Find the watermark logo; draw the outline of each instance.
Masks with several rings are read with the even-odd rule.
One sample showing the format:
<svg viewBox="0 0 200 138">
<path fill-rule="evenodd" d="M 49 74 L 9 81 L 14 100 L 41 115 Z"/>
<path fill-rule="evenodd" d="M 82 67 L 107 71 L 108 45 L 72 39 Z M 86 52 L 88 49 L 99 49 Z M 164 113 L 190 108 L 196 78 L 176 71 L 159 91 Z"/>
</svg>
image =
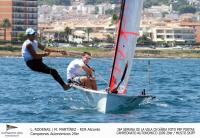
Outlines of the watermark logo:
<svg viewBox="0 0 200 138">
<path fill-rule="evenodd" d="M 7 130 L 18 128 L 18 127 L 10 125 L 6 125 L 6 131 L 9 131 Z"/>
<path fill-rule="evenodd" d="M 18 137 L 23 135 L 23 132 L 18 130 L 17 128 L 19 127 L 12 125 L 10 125 L 6 124 L 4 128 L 5 128 L 5 131 L 0 132 L 0 138 L 1 136 L 6 137 Z"/>
</svg>

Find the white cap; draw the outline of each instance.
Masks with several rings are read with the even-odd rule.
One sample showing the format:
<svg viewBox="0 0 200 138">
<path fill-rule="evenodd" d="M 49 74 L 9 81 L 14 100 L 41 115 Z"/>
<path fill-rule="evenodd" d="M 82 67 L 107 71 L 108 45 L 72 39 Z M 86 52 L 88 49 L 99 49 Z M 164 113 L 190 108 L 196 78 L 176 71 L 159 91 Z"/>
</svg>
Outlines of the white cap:
<svg viewBox="0 0 200 138">
<path fill-rule="evenodd" d="M 31 28 L 27 28 L 25 33 L 27 34 L 25 35 L 35 35 L 35 33 L 36 33 L 34 29 Z"/>
</svg>

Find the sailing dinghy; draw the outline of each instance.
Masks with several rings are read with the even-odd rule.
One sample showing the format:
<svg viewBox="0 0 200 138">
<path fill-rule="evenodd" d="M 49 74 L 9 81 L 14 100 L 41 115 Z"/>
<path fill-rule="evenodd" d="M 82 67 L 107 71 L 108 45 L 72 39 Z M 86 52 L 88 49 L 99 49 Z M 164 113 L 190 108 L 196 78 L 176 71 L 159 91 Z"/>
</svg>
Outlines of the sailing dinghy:
<svg viewBox="0 0 200 138">
<path fill-rule="evenodd" d="M 136 96 L 130 96 L 126 95 L 129 77 L 132 65 L 132 59 L 134 56 L 137 39 L 137 38 L 139 34 L 139 26 L 141 14 L 141 12 L 143 4 L 143 0 L 122 0 L 121 7 L 120 19 L 118 23 L 118 28 L 117 39 L 115 47 L 115 52 L 110 81 L 109 85 L 109 89 L 98 91 L 93 90 L 81 87 L 74 84 L 70 85 L 74 88 L 79 90 L 85 94 L 88 98 L 88 102 L 92 105 L 96 106 L 98 110 L 98 111 L 106 113 L 110 112 L 114 112 L 124 110 L 128 110 L 132 109 L 137 106 L 143 101 L 147 98 L 152 97 L 147 95 L 146 96 L 145 92 Z"/>
</svg>

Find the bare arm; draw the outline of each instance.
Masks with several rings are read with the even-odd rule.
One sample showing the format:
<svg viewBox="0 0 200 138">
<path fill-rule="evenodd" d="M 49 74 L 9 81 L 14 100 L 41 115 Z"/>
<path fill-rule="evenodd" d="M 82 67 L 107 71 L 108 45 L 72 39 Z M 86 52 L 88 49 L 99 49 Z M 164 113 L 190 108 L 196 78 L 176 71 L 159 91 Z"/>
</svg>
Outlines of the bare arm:
<svg viewBox="0 0 200 138">
<path fill-rule="evenodd" d="M 82 68 L 87 74 L 88 75 L 91 77 L 93 76 L 92 73 L 93 73 L 93 69 L 88 67 L 89 66 L 83 65 Z"/>
<path fill-rule="evenodd" d="M 48 48 L 47 48 L 39 43 L 38 44 L 38 48 L 45 51 L 45 52 L 52 53 L 50 52 L 55 52 L 60 53 L 64 55 L 68 55 L 68 52 L 67 52 L 63 50 L 56 50 Z"/>
<path fill-rule="evenodd" d="M 46 52 L 50 52 L 48 53 L 54 52 L 61 53 L 63 55 L 78 55 L 78 56 L 82 55 L 83 52 L 75 51 L 70 51 L 60 50 L 56 50 L 48 48 L 47 48 L 41 44 L 39 42 L 38 45 L 39 49 L 44 50 Z"/>
<path fill-rule="evenodd" d="M 35 50 L 33 48 L 31 44 L 30 43 L 27 47 L 27 49 L 28 49 L 30 53 L 34 60 L 35 59 L 41 59 L 41 58 L 49 55 L 49 53 L 39 54 L 37 54 Z"/>
</svg>

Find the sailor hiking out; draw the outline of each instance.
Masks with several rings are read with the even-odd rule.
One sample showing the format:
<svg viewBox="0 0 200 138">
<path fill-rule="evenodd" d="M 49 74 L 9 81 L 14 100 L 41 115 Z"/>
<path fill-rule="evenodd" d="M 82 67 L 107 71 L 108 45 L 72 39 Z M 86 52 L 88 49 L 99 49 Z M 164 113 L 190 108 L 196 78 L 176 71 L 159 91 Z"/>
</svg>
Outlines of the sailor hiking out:
<svg viewBox="0 0 200 138">
<path fill-rule="evenodd" d="M 63 80 L 58 73 L 56 69 L 49 67 L 43 63 L 43 62 L 42 58 L 48 56 L 51 52 L 55 52 L 60 53 L 64 55 L 67 55 L 67 52 L 65 51 L 60 51 L 47 48 L 39 43 L 36 39 L 36 33 L 34 29 L 30 28 L 29 28 L 26 30 L 27 40 L 23 43 L 22 48 L 22 57 L 23 57 L 26 64 L 30 69 L 34 71 L 43 73 L 48 74 L 50 74 L 54 79 L 55 80 L 61 85 L 64 90 L 66 90 L 70 88 L 69 84 L 66 84 Z M 39 49 L 44 51 L 45 52 L 41 54 L 37 53 L 38 48 Z"/>
</svg>

